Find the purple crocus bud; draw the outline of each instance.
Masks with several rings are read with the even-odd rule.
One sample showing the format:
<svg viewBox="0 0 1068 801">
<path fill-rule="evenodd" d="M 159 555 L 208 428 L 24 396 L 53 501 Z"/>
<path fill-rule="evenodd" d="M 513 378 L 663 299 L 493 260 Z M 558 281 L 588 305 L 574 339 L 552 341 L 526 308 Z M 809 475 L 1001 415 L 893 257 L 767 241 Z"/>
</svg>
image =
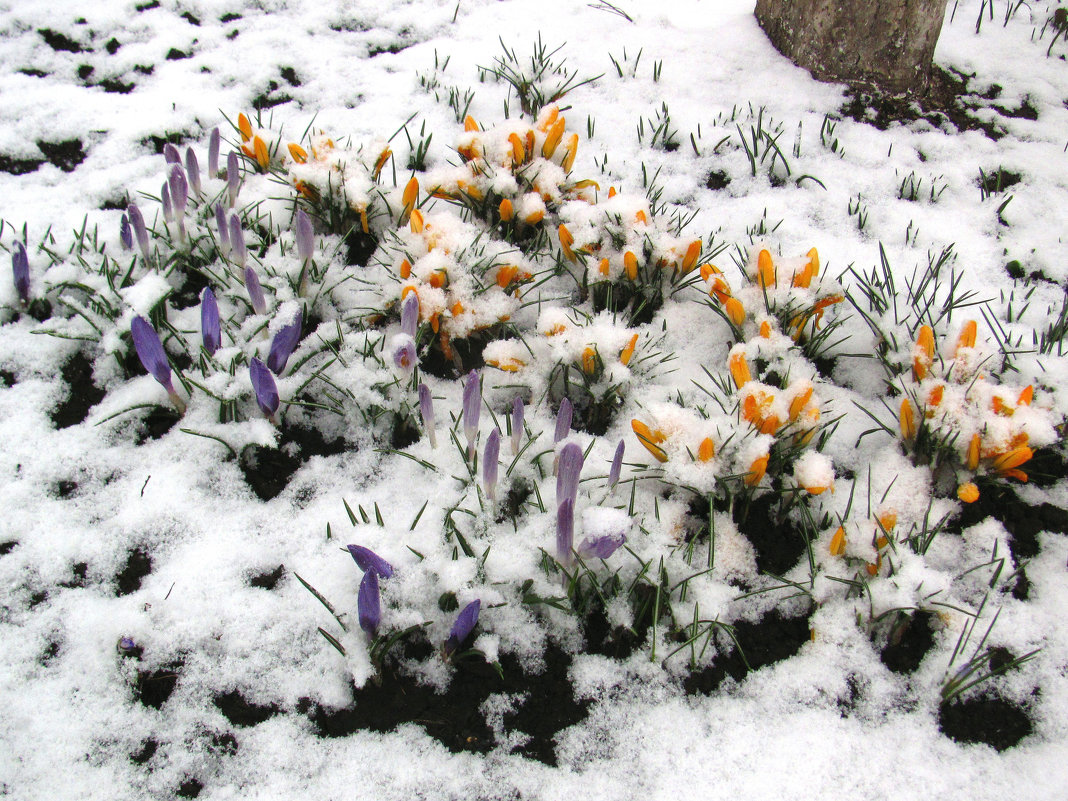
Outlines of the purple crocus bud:
<svg viewBox="0 0 1068 801">
<path fill-rule="evenodd" d="M 595 538 L 589 537 L 585 538 L 577 549 L 580 556 L 586 558 L 608 559 L 615 551 L 625 543 L 626 539 L 625 535 L 621 532 L 599 536 Z"/>
<path fill-rule="evenodd" d="M 302 322 L 300 313 L 288 324 L 279 329 L 273 338 L 266 365 L 274 374 L 280 376 L 285 367 L 289 357 L 295 349 L 300 340 Z"/>
<path fill-rule="evenodd" d="M 130 203 L 127 210 L 131 226 L 143 256 L 147 261 L 150 257 L 150 247 L 147 229 L 142 215 L 136 204 Z"/>
<path fill-rule="evenodd" d="M 163 183 L 161 190 L 161 201 L 163 217 L 166 222 L 174 222 L 174 208 L 168 183 Z"/>
<path fill-rule="evenodd" d="M 381 606 L 378 575 L 374 570 L 368 570 L 361 581 L 358 593 L 358 613 L 360 627 L 370 636 L 374 636 L 381 622 Z"/>
<path fill-rule="evenodd" d="M 176 164 L 172 166 L 171 172 L 168 178 L 168 183 L 170 190 L 174 213 L 177 218 L 183 218 L 188 201 L 188 184 L 185 172 L 181 164 Z"/>
<path fill-rule="evenodd" d="M 494 428 L 487 439 L 483 457 L 483 484 L 486 495 L 491 502 L 495 500 L 498 475 L 500 442 L 501 435 L 499 429 Z"/>
<path fill-rule="evenodd" d="M 556 421 L 554 437 L 554 444 L 558 443 L 567 437 L 571 429 L 573 414 L 573 407 L 571 401 L 565 397 L 560 404 Z"/>
<path fill-rule="evenodd" d="M 209 139 L 208 156 L 208 171 L 209 177 L 213 178 L 217 177 L 219 170 L 219 157 L 221 137 L 218 127 L 213 129 Z"/>
<path fill-rule="evenodd" d="M 610 469 L 608 478 L 609 488 L 613 488 L 618 483 L 620 476 L 625 446 L 624 440 L 621 439 L 617 446 Z"/>
<path fill-rule="evenodd" d="M 473 369 L 468 375 L 465 382 L 463 393 L 462 415 L 464 432 L 468 445 L 468 459 L 472 458 L 474 453 L 474 446 L 478 431 L 481 405 L 481 389 L 478 374 Z"/>
<path fill-rule="evenodd" d="M 188 147 L 186 152 L 185 167 L 189 184 L 195 194 L 201 194 L 201 186 L 199 162 L 192 147 Z"/>
<path fill-rule="evenodd" d="M 240 177 L 238 157 L 236 151 L 232 151 L 228 154 L 227 161 L 227 183 L 229 202 L 231 209 L 235 205 L 240 186 Z"/>
<path fill-rule="evenodd" d="M 311 259 L 314 251 L 314 241 L 312 224 L 310 219 L 304 211 L 301 209 L 297 211 L 295 219 L 295 237 L 298 255 L 298 258 L 305 263 Z"/>
<path fill-rule="evenodd" d="M 464 642 L 472 632 L 478 621 L 481 603 L 478 598 L 465 606 L 458 616 L 444 645 L 444 650 L 446 657 L 451 656 Z"/>
<path fill-rule="evenodd" d="M 266 416 L 273 422 L 280 403 L 277 387 L 273 376 L 268 368 L 257 358 L 253 357 L 250 362 L 250 377 L 258 405 Z"/>
<path fill-rule="evenodd" d="M 430 439 L 432 449 L 436 447 L 435 420 L 432 397 L 429 389 L 425 384 L 421 383 L 418 388 L 419 402 L 421 415 L 424 427 Z"/>
<path fill-rule="evenodd" d="M 201 298 L 201 323 L 203 347 L 211 356 L 217 351 L 221 344 L 220 320 L 217 302 L 215 295 L 210 287 L 206 287 L 203 291 Z"/>
<path fill-rule="evenodd" d="M 525 407 L 521 397 L 517 396 L 514 400 L 511 417 L 511 446 L 513 455 L 518 454 L 520 447 L 523 432 L 524 416 Z"/>
<path fill-rule="evenodd" d="M 124 250 L 131 250 L 133 246 L 133 234 L 128 215 L 123 213 L 120 224 L 120 241 Z"/>
<path fill-rule="evenodd" d="M 404 334 L 414 339 L 418 330 L 419 312 L 420 308 L 418 295 L 414 292 L 409 292 L 402 301 L 401 306 L 401 329 Z"/>
<path fill-rule="evenodd" d="M 231 251 L 229 227 L 222 204 L 217 204 L 215 208 L 215 218 L 218 231 L 217 244 L 219 252 L 224 258 L 228 257 Z"/>
<path fill-rule="evenodd" d="M 163 150 L 163 155 L 167 164 L 180 164 L 181 161 L 179 152 L 176 146 L 171 143 L 165 143 Z"/>
<path fill-rule="evenodd" d="M 392 578 L 394 570 L 390 563 L 366 547 L 352 544 L 346 547 L 361 571 L 377 573 L 383 579 Z"/>
<path fill-rule="evenodd" d="M 149 322 L 140 316 L 135 316 L 131 323 L 131 334 L 134 346 L 140 360 L 146 371 L 156 379 L 169 393 L 173 393 L 171 370 L 164 348 L 156 332 Z"/>
<path fill-rule="evenodd" d="M 557 502 L 561 503 L 565 500 L 576 500 L 579 481 L 584 459 L 582 450 L 577 443 L 569 442 L 560 451 L 557 478 Z"/>
<path fill-rule="evenodd" d="M 557 512 L 557 535 L 556 540 L 558 560 L 563 564 L 570 564 L 572 557 L 572 552 L 574 532 L 574 501 L 570 497 L 559 504 Z"/>
<path fill-rule="evenodd" d="M 395 366 L 406 374 L 410 374 L 414 368 L 418 360 L 416 344 L 413 338 L 405 334 L 398 334 L 391 340 L 392 352 L 392 356 Z"/>
<path fill-rule="evenodd" d="M 28 256 L 23 244 L 16 240 L 12 255 L 12 270 L 15 289 L 22 304 L 25 305 L 29 303 L 30 295 L 30 280 Z"/>
<path fill-rule="evenodd" d="M 229 237 L 231 252 L 234 260 L 241 269 L 245 268 L 247 260 L 247 250 L 245 244 L 243 232 L 239 217 L 235 214 L 230 216 L 229 225 Z"/>
</svg>

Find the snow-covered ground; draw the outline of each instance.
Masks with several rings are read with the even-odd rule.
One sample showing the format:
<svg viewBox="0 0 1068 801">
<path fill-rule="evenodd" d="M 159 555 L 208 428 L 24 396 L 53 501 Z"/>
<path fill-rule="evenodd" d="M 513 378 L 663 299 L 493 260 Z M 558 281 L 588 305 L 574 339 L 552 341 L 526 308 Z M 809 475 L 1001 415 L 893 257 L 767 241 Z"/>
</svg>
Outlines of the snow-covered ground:
<svg viewBox="0 0 1068 801">
<path fill-rule="evenodd" d="M 311 3 L 298 0 L 111 0 L 97 4 L 0 3 L 0 240 L 5 262 L 26 242 L 31 307 L 22 306 L 14 281 L 0 280 L 0 795 L 14 799 L 225 798 L 670 798 L 1005 798 L 1061 798 L 1068 783 L 1068 536 L 1040 529 L 1036 555 L 1014 559 L 1009 531 L 994 516 L 918 545 L 918 530 L 960 510 L 974 478 L 983 493 L 1010 484 L 1026 504 L 1068 507 L 1064 476 L 1023 484 L 1009 476 L 1028 445 L 1061 454 L 1068 361 L 1031 341 L 1058 317 L 1068 279 L 1068 44 L 1046 23 L 1063 3 L 950 3 L 935 61 L 969 80 L 972 115 L 1002 136 L 921 119 L 880 128 L 844 116 L 845 87 L 815 82 L 771 48 L 745 0 L 657 3 L 505 0 Z M 465 664 L 434 651 L 423 662 L 377 667 L 359 623 L 362 572 L 344 548 L 369 547 L 396 571 L 381 581 L 381 633 L 419 626 L 437 647 L 467 602 L 482 601 L 473 647 L 536 675 L 547 647 L 572 658 L 568 677 L 590 713 L 557 735 L 554 767 L 518 754 L 524 738 L 502 721 L 515 698 L 492 695 L 483 710 L 499 741 L 486 753 L 452 752 L 413 722 L 389 732 L 322 737 L 307 708 L 340 709 L 383 669 L 442 690 Z M 663 591 L 642 627 L 624 592 L 606 604 L 609 624 L 640 628 L 639 644 L 625 659 L 592 654 L 579 617 L 532 599 L 564 596 L 558 567 L 558 492 L 566 493 L 569 442 L 585 455 L 572 509 L 575 541 L 626 534 L 626 547 L 585 562 L 596 577 Z M 955 742 L 939 730 L 940 691 L 987 645 L 1030 660 L 976 688 L 1026 711 L 1033 732 L 1008 750 Z M 807 616 L 811 637 L 796 654 L 701 695 L 686 678 L 728 657 L 728 627 L 772 613 Z M 420 357 L 427 361 L 473 333 L 490 332 L 472 457 L 465 452 L 464 378 L 412 374 L 393 357 L 405 341 L 398 307 L 408 285 L 420 298 Z M 310 457 L 274 499 L 256 497 L 233 453 L 302 426 L 348 442 L 344 452 Z M 334 191 L 343 161 L 348 220 L 379 240 L 368 266 L 347 266 L 341 238 L 316 218 L 311 288 L 302 294 L 293 198 Z M 798 499 L 786 518 L 812 541 L 778 576 L 764 575 L 727 504 L 769 494 Z M 514 53 L 523 70 L 540 42 L 577 86 L 558 102 L 568 126 L 553 150 L 554 112 L 522 118 L 514 91 L 488 73 Z M 145 407 L 168 404 L 166 390 L 139 370 L 128 336 L 135 315 L 160 326 L 166 293 L 167 345 L 186 412 L 162 437 L 144 437 Z M 279 373 L 277 426 L 258 410 L 247 365 L 303 306 L 318 321 Z M 183 241 L 160 209 L 164 139 L 196 153 L 203 186 L 191 189 Z M 172 253 L 199 253 L 223 315 L 223 346 L 210 358 L 200 348 L 200 288 L 180 305 L 181 273 L 165 263 Z M 626 286 L 633 261 L 668 297 L 652 316 L 600 311 L 579 284 Z M 571 429 L 556 443 L 560 364 L 605 402 L 604 435 Z M 60 371 L 80 350 L 105 394 L 81 423 L 57 429 L 51 414 L 69 393 Z M 933 645 L 913 672 L 892 672 L 879 657 L 901 619 L 895 609 L 932 620 Z M 267 312 L 251 308 L 234 251 L 219 259 L 215 201 L 237 217 L 268 298 Z M 129 200 L 157 233 L 149 262 L 119 241 Z M 229 692 L 276 713 L 257 725 L 237 726 L 214 700 Z M 231 208 L 224 171 L 228 154 L 242 145 L 238 114 L 251 118 L 239 194 Z M 887 264 L 897 301 L 873 312 L 859 281 Z M 429 137 L 414 210 L 407 206 L 410 148 Z M 515 197 L 513 213 L 494 205 L 481 222 L 434 187 L 480 211 L 485 195 Z M 157 705 L 146 702 L 145 682 L 177 674 L 173 692 Z M 406 415 L 423 437 L 389 445 L 395 414 Z M 499 479 L 483 477 L 493 427 L 501 430 Z M 536 193 L 517 190 L 513 160 L 541 172 Z M 526 408 L 518 458 L 509 438 L 514 397 Z M 433 396 L 435 443 L 419 413 L 418 382 Z M 223 134 L 220 174 L 207 175 L 210 132 Z M 100 254 L 114 258 L 120 285 L 108 287 Z M 619 441 L 626 445 L 619 483 L 608 480 Z M 270 174 L 257 169 L 256 137 L 269 147 Z M 297 574 L 335 605 L 339 621 L 305 589 Z M 33 301 L 47 295 L 55 314 L 35 320 Z M 832 327 L 820 360 L 812 325 Z M 880 359 L 873 324 L 889 337 Z M 528 488 L 517 511 L 505 496 Z M 942 258 L 938 281 L 921 278 Z"/>
</svg>

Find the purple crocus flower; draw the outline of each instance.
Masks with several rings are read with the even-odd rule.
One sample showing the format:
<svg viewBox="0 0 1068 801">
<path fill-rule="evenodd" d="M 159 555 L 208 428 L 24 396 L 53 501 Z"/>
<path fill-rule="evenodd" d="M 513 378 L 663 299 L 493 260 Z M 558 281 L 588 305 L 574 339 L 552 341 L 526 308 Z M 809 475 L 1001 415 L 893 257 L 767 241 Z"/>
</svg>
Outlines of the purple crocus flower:
<svg viewBox="0 0 1068 801">
<path fill-rule="evenodd" d="M 569 564 L 572 559 L 572 553 L 574 533 L 574 501 L 570 497 L 559 504 L 557 512 L 557 530 L 556 543 L 558 560 L 563 564 Z"/>
<path fill-rule="evenodd" d="M 483 457 L 483 479 L 484 491 L 491 502 L 495 500 L 498 476 L 500 441 L 501 435 L 499 429 L 494 428 L 487 439 Z"/>
<path fill-rule="evenodd" d="M 392 341 L 392 355 L 395 366 L 406 374 L 410 374 L 418 360 L 416 344 L 413 338 L 405 334 L 397 334 Z"/>
<path fill-rule="evenodd" d="M 625 446 L 624 440 L 621 439 L 617 446 L 610 469 L 608 478 L 609 488 L 613 488 L 618 483 L 620 476 Z"/>
<path fill-rule="evenodd" d="M 558 443 L 567 437 L 571 429 L 573 414 L 573 407 L 571 401 L 565 397 L 560 404 L 556 421 L 554 436 L 554 444 Z"/>
<path fill-rule="evenodd" d="M 174 208 L 168 183 L 165 182 L 162 186 L 161 191 L 161 201 L 163 217 L 166 222 L 173 222 L 174 218 Z"/>
<path fill-rule="evenodd" d="M 131 226 L 143 256 L 147 261 L 150 257 L 150 247 L 148 234 L 144 219 L 137 205 L 133 203 L 129 203 L 127 210 Z"/>
<path fill-rule="evenodd" d="M 361 581 L 358 594 L 358 612 L 360 627 L 370 636 L 374 636 L 381 622 L 381 605 L 378 574 L 375 570 L 368 570 Z"/>
<path fill-rule="evenodd" d="M 257 402 L 264 414 L 273 422 L 280 403 L 277 387 L 273 376 L 268 368 L 257 358 L 253 357 L 250 362 L 250 375 Z"/>
<path fill-rule="evenodd" d="M 621 532 L 603 535 L 595 538 L 588 537 L 584 539 L 577 549 L 580 556 L 586 558 L 608 559 L 615 551 L 625 543 L 626 539 L 625 535 Z"/>
<path fill-rule="evenodd" d="M 577 443 L 569 442 L 560 450 L 557 478 L 557 502 L 561 503 L 565 500 L 574 501 L 577 497 L 577 492 L 584 459 L 582 450 Z"/>
<path fill-rule="evenodd" d="M 288 324 L 279 329 L 272 341 L 266 365 L 274 374 L 280 376 L 290 356 L 295 349 L 300 340 L 301 329 L 302 325 L 301 315 L 299 314 Z"/>
<path fill-rule="evenodd" d="M 314 251 L 314 241 L 312 224 L 310 219 L 304 211 L 301 209 L 297 211 L 295 218 L 295 238 L 299 260 L 305 263 L 311 259 Z"/>
<path fill-rule="evenodd" d="M 404 334 L 414 339 L 418 330 L 419 312 L 419 298 L 415 292 L 409 292 L 402 301 L 401 306 L 401 329 Z"/>
<path fill-rule="evenodd" d="M 517 396 L 514 400 L 511 417 L 511 448 L 514 455 L 518 454 L 520 447 L 523 432 L 524 416 L 525 407 L 521 397 Z"/>
<path fill-rule="evenodd" d="M 156 332 L 149 322 L 140 316 L 135 316 L 131 323 L 131 335 L 135 349 L 142 364 L 148 373 L 154 377 L 167 391 L 172 402 L 180 412 L 184 412 L 185 404 L 173 387 L 171 369 L 164 349 Z"/>
<path fill-rule="evenodd" d="M 213 178 L 217 177 L 219 170 L 219 155 L 221 140 L 221 135 L 217 126 L 212 131 L 209 139 L 208 156 L 208 171 L 209 177 Z"/>
<path fill-rule="evenodd" d="M 393 576 L 394 570 L 390 563 L 366 547 L 352 544 L 346 547 L 361 571 L 377 573 L 382 578 L 387 579 Z"/>
<path fill-rule="evenodd" d="M 120 241 L 124 250 L 131 250 L 133 246 L 133 234 L 128 215 L 123 213 L 120 224 Z"/>
<path fill-rule="evenodd" d="M 163 150 L 163 155 L 167 164 L 180 164 L 180 155 L 176 146 L 171 143 L 165 143 Z"/>
<path fill-rule="evenodd" d="M 201 194 L 201 186 L 199 162 L 192 147 L 188 147 L 186 152 L 185 167 L 189 184 L 195 194 Z"/>
<path fill-rule="evenodd" d="M 472 632 L 478 621 L 481 603 L 478 598 L 465 606 L 458 616 L 451 629 L 449 636 L 444 645 L 444 652 L 447 657 L 452 655 L 464 642 Z"/>
<path fill-rule="evenodd" d="M 23 305 L 29 304 L 30 295 L 30 280 L 28 256 L 23 244 L 16 240 L 12 255 L 12 267 L 14 286 L 20 300 Z"/>
<path fill-rule="evenodd" d="M 188 201 L 188 184 L 186 174 L 181 164 L 174 164 L 171 169 L 168 179 L 174 215 L 179 220 L 183 218 Z"/>
<path fill-rule="evenodd" d="M 229 205 L 232 209 L 235 205 L 240 186 L 240 177 L 238 157 L 236 151 L 232 151 L 228 154 L 227 161 L 227 182 Z"/>
<path fill-rule="evenodd" d="M 478 430 L 481 405 L 481 389 L 478 374 L 473 369 L 468 375 L 465 382 L 463 393 L 463 402 L 462 415 L 464 432 L 468 445 L 468 459 L 472 458 L 474 454 L 474 448 Z"/>
<path fill-rule="evenodd" d="M 230 216 L 229 225 L 229 240 L 233 261 L 237 263 L 240 268 L 244 269 L 247 261 L 247 250 L 245 244 L 242 226 L 238 215 L 234 214 Z"/>
<path fill-rule="evenodd" d="M 251 266 L 246 268 L 244 274 L 246 287 L 253 309 L 256 314 L 266 314 L 266 300 L 258 277 L 254 269 Z"/>
<path fill-rule="evenodd" d="M 222 204 L 217 204 L 215 208 L 215 218 L 218 231 L 217 242 L 218 251 L 223 258 L 228 257 L 231 251 L 229 226 L 226 217 Z"/>
<path fill-rule="evenodd" d="M 201 323 L 203 347 L 211 356 L 217 351 L 221 344 L 220 320 L 219 311 L 215 295 L 210 287 L 205 287 L 201 297 Z"/>
<path fill-rule="evenodd" d="M 435 420 L 432 397 L 431 393 L 427 385 L 420 383 L 418 390 L 420 410 L 424 427 L 430 439 L 432 449 L 436 447 Z"/>
</svg>

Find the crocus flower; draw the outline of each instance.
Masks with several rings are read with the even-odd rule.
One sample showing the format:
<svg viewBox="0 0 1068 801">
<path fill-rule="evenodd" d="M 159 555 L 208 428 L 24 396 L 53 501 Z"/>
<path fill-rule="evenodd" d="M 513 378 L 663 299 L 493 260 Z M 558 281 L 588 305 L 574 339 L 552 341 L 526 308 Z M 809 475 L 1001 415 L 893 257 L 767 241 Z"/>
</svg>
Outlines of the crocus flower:
<svg viewBox="0 0 1068 801">
<path fill-rule="evenodd" d="M 221 135 L 218 127 L 213 129 L 209 139 L 208 158 L 208 173 L 211 178 L 217 177 L 219 170 L 219 155 L 221 139 Z"/>
<path fill-rule="evenodd" d="M 199 163 L 193 148 L 189 147 L 186 152 L 185 166 L 188 180 L 190 186 L 196 194 L 201 194 L 201 189 L 200 172 Z"/>
<path fill-rule="evenodd" d="M 203 291 L 201 298 L 201 325 L 203 346 L 210 356 L 217 351 L 221 344 L 220 319 L 216 297 L 210 287 L 206 287 Z"/>
<path fill-rule="evenodd" d="M 419 299 L 417 293 L 413 292 L 409 292 L 402 301 L 401 308 L 401 329 L 404 334 L 414 339 L 417 333 L 419 316 Z"/>
<path fill-rule="evenodd" d="M 445 656 L 450 656 L 459 648 L 472 632 L 478 621 L 481 603 L 478 598 L 465 606 L 458 616 L 451 629 L 449 636 L 444 645 Z"/>
<path fill-rule="evenodd" d="M 217 204 L 215 208 L 215 218 L 218 231 L 217 240 L 217 245 L 219 252 L 224 258 L 228 257 L 231 251 L 229 226 L 226 217 L 222 204 Z"/>
<path fill-rule="evenodd" d="M 131 323 L 131 335 L 135 349 L 142 364 L 148 373 L 154 377 L 167 391 L 172 401 L 180 411 L 184 411 L 185 404 L 177 394 L 173 386 L 171 370 L 164 348 L 156 332 L 149 322 L 140 316 L 135 316 Z"/>
<path fill-rule="evenodd" d="M 131 250 L 133 246 L 133 232 L 130 224 L 128 215 L 123 213 L 120 224 L 120 241 L 124 250 Z"/>
<path fill-rule="evenodd" d="M 478 374 L 473 369 L 467 376 L 463 392 L 463 408 L 462 415 L 464 432 L 468 445 L 468 459 L 472 458 L 474 451 L 474 446 L 478 430 L 481 405 L 481 389 Z"/>
<path fill-rule="evenodd" d="M 247 249 L 245 245 L 243 230 L 238 215 L 234 214 L 230 218 L 229 223 L 230 245 L 234 260 L 240 268 L 245 268 L 247 261 Z"/>
<path fill-rule="evenodd" d="M 298 253 L 298 257 L 301 261 L 306 263 L 312 258 L 314 247 L 313 229 L 311 221 L 307 214 L 301 209 L 297 211 L 295 218 L 295 239 Z"/>
<path fill-rule="evenodd" d="M 392 356 L 395 366 L 406 374 L 410 374 L 418 360 L 416 345 L 414 340 L 411 336 L 402 333 L 395 336 L 392 341 Z"/>
<path fill-rule="evenodd" d="M 572 557 L 574 530 L 574 502 L 570 497 L 559 504 L 557 512 L 557 531 L 556 540 L 558 560 L 563 564 L 570 564 Z"/>
<path fill-rule="evenodd" d="M 28 256 L 23 244 L 16 240 L 12 255 L 12 270 L 15 289 L 22 304 L 26 305 L 29 301 L 30 278 Z"/>
<path fill-rule="evenodd" d="M 559 467 L 557 475 L 557 502 L 561 503 L 565 500 L 575 501 L 577 494 L 579 481 L 584 459 L 582 450 L 578 444 L 570 442 L 561 449 L 559 460 Z"/>
<path fill-rule="evenodd" d="M 556 421 L 554 437 L 554 444 L 558 443 L 567 437 L 571 429 L 573 414 L 573 407 L 571 401 L 565 397 L 560 404 Z"/>
<path fill-rule="evenodd" d="M 254 269 L 250 266 L 245 269 L 245 282 L 253 310 L 258 314 L 266 314 L 266 303 L 263 291 L 257 275 Z"/>
<path fill-rule="evenodd" d="M 143 256 L 147 260 L 150 256 L 150 248 L 148 235 L 142 214 L 136 204 L 130 203 L 127 210 L 131 226 Z"/>
<path fill-rule="evenodd" d="M 360 627 L 370 636 L 374 636 L 381 622 L 381 606 L 378 573 L 373 570 L 368 570 L 361 581 L 358 594 L 358 612 Z"/>
<path fill-rule="evenodd" d="M 520 447 L 523 430 L 524 416 L 525 407 L 521 397 L 517 396 L 514 400 L 511 418 L 511 446 L 513 455 L 518 454 Z"/>
<path fill-rule="evenodd" d="M 162 186 L 161 191 L 161 202 L 163 217 L 166 222 L 172 222 L 174 219 L 174 208 L 168 183 L 165 182 Z"/>
<path fill-rule="evenodd" d="M 240 186 L 240 177 L 238 157 L 236 151 L 232 151 L 228 154 L 227 161 L 227 183 L 229 203 L 230 207 L 234 207 Z"/>
<path fill-rule="evenodd" d="M 394 570 L 390 563 L 367 548 L 359 545 L 351 544 L 346 547 L 361 571 L 377 573 L 382 578 L 388 578 L 392 577 Z"/>
<path fill-rule="evenodd" d="M 623 456 L 625 449 L 625 444 L 623 438 L 618 443 L 610 469 L 608 481 L 610 489 L 618 483 L 620 476 Z"/>
<path fill-rule="evenodd" d="M 171 169 L 168 179 L 174 215 L 179 220 L 183 219 L 188 200 L 188 184 L 186 174 L 181 164 L 174 164 Z"/>
<path fill-rule="evenodd" d="M 299 313 L 290 323 L 280 328 L 273 338 L 266 364 L 273 373 L 280 376 L 285 367 L 289 357 L 295 349 L 300 340 L 301 327 L 302 323 Z"/>
<path fill-rule="evenodd" d="M 490 501 L 494 501 L 496 497 L 496 490 L 498 475 L 500 440 L 500 429 L 494 428 L 487 440 L 483 456 L 483 483 L 485 492 Z"/>
<path fill-rule="evenodd" d="M 595 538 L 589 537 L 585 538 L 579 546 L 577 550 L 581 557 L 586 558 L 608 559 L 627 540 L 624 533 L 620 532 L 603 535 Z"/>
<path fill-rule="evenodd" d="M 257 402 L 264 414 L 273 422 L 280 402 L 276 384 L 273 376 L 268 368 L 258 359 L 253 357 L 250 362 L 250 375 Z"/>
<path fill-rule="evenodd" d="M 163 155 L 167 164 L 180 164 L 180 155 L 176 146 L 171 143 L 165 143 L 163 150 Z"/>
<path fill-rule="evenodd" d="M 436 447 L 435 420 L 432 397 L 429 389 L 425 384 L 421 383 L 418 388 L 420 411 L 424 427 L 430 439 L 432 449 Z"/>
</svg>

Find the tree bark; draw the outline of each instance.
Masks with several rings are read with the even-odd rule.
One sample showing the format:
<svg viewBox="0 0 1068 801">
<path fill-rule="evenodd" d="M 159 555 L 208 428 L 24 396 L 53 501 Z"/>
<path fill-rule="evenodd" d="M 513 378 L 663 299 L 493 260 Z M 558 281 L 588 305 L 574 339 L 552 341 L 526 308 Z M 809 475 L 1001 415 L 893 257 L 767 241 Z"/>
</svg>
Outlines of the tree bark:
<svg viewBox="0 0 1068 801">
<path fill-rule="evenodd" d="M 884 91 L 922 95 L 928 88 L 935 46 L 942 26 L 947 0 L 757 0 L 755 13 L 759 23 L 778 50 L 821 81 L 836 81 L 875 87 Z"/>
</svg>

